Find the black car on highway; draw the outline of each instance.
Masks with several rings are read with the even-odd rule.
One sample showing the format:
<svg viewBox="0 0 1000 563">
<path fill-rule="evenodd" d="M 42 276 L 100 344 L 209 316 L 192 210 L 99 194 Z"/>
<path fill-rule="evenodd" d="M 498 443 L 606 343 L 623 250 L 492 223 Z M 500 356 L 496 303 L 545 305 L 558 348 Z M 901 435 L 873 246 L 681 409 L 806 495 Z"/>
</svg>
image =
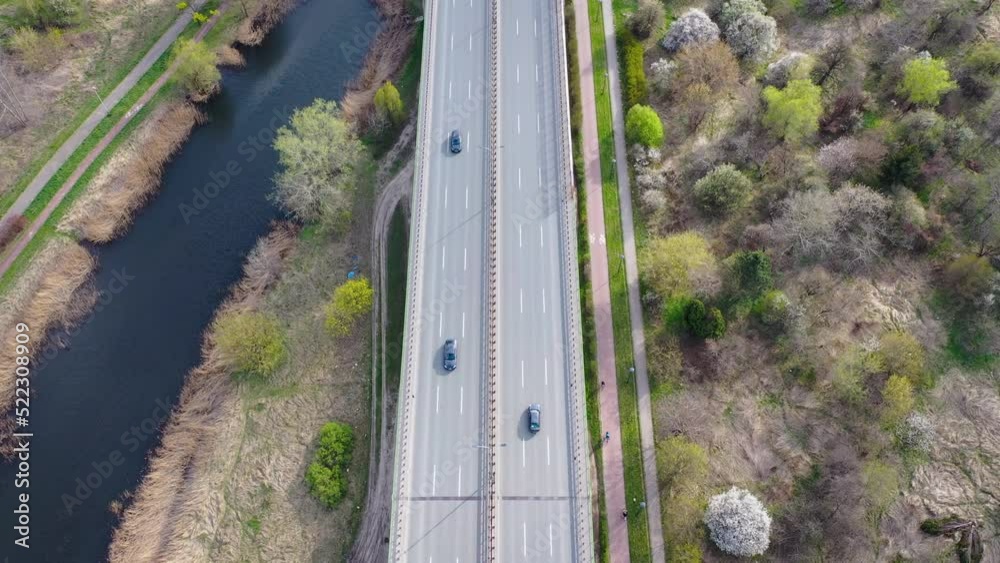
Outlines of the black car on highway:
<svg viewBox="0 0 1000 563">
<path fill-rule="evenodd" d="M 460 132 L 457 130 L 453 130 L 450 135 L 449 140 L 449 147 L 451 152 L 455 154 L 462 152 L 462 140 Z"/>
<path fill-rule="evenodd" d="M 457 365 L 457 345 L 455 339 L 449 339 L 445 341 L 443 352 L 443 366 L 445 370 L 452 371 L 456 369 Z"/>
</svg>

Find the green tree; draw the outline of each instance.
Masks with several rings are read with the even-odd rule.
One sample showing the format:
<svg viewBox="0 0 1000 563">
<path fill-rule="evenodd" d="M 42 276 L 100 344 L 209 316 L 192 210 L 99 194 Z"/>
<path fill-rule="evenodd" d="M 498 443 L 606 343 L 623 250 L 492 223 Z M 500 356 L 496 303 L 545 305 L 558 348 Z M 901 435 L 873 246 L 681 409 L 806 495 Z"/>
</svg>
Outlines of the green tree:
<svg viewBox="0 0 1000 563">
<path fill-rule="evenodd" d="M 371 310 L 374 292 L 368 280 L 362 277 L 347 281 L 335 290 L 332 299 L 327 305 L 325 310 L 326 316 L 326 328 L 336 336 L 347 336 L 358 319 Z"/>
<path fill-rule="evenodd" d="M 899 94 L 904 96 L 912 103 L 931 106 L 936 106 L 940 101 L 942 95 L 957 88 L 957 83 L 952 80 L 944 60 L 940 59 L 916 57 L 905 64 L 903 78 L 898 89 Z"/>
<path fill-rule="evenodd" d="M 649 241 L 641 251 L 640 273 L 646 286 L 662 298 L 667 299 L 673 296 L 692 293 L 695 288 L 692 278 L 693 273 L 710 271 L 716 269 L 716 261 L 705 239 L 696 233 L 688 231 L 663 238 L 655 238 Z"/>
<path fill-rule="evenodd" d="M 626 115 L 626 136 L 631 143 L 638 143 L 648 147 L 658 147 L 663 144 L 664 135 L 662 123 L 659 117 L 651 107 L 640 105 L 633 105 Z"/>
<path fill-rule="evenodd" d="M 391 81 L 388 81 L 377 90 L 374 99 L 374 103 L 376 110 L 379 114 L 388 118 L 395 124 L 401 123 L 405 117 L 404 107 L 398 90 Z"/>
<path fill-rule="evenodd" d="M 784 293 L 778 290 L 772 290 L 766 292 L 758 299 L 753 303 L 752 312 L 760 322 L 769 327 L 782 329 L 789 321 L 792 313 L 790 301 Z"/>
<path fill-rule="evenodd" d="M 791 80 L 785 88 L 780 90 L 772 86 L 765 88 L 762 94 L 768 106 L 762 122 L 777 136 L 795 144 L 818 131 L 818 123 L 822 110 L 821 95 L 823 89 L 807 80 Z"/>
<path fill-rule="evenodd" d="M 898 424 L 907 416 L 914 406 L 913 386 L 908 378 L 900 375 L 891 375 L 885 383 L 882 394 L 883 401 L 882 416 L 884 422 L 890 425 Z"/>
<path fill-rule="evenodd" d="M 317 442 L 317 447 L 313 460 L 308 467 L 305 478 L 312 494 L 325 505 L 332 508 L 342 500 L 347 490 L 346 470 L 351 461 L 354 442 L 353 429 L 348 425 L 336 422 L 329 422 L 322 427 Z"/>
<path fill-rule="evenodd" d="M 726 324 L 720 309 L 712 307 L 708 308 L 701 300 L 693 299 L 687 304 L 684 313 L 684 321 L 689 334 L 702 339 L 718 339 L 725 335 Z"/>
<path fill-rule="evenodd" d="M 750 296 L 756 296 L 771 288 L 773 281 L 772 266 L 769 256 L 761 251 L 739 251 L 730 256 L 728 260 L 730 277 L 732 286 L 737 292 Z"/>
<path fill-rule="evenodd" d="M 296 111 L 291 118 L 290 124 L 279 129 L 274 143 L 283 169 L 276 177 L 275 199 L 301 221 L 317 221 L 326 226 L 338 227 L 345 214 L 349 213 L 352 195 L 364 172 L 367 159 L 364 147 L 334 101 L 317 99 L 311 105 Z"/>
<path fill-rule="evenodd" d="M 914 387 L 922 387 L 930 385 L 925 368 L 925 352 L 923 346 L 909 333 L 899 330 L 894 330 L 881 334 L 878 351 L 879 358 L 887 373 L 904 377 L 909 380 Z"/>
<path fill-rule="evenodd" d="M 743 207 L 749 200 L 752 187 L 752 182 L 731 164 L 721 164 L 695 183 L 694 188 L 694 195 L 699 207 L 708 213 L 716 215 L 724 215 Z"/>
<path fill-rule="evenodd" d="M 971 254 L 960 257 L 953 261 L 945 270 L 944 277 L 945 285 L 960 305 L 973 305 L 990 289 L 993 276 L 993 270 L 987 258 Z"/>
<path fill-rule="evenodd" d="M 283 332 L 278 322 L 274 317 L 258 312 L 231 312 L 223 315 L 216 321 L 214 329 L 215 340 L 221 353 L 237 372 L 237 377 L 266 377 L 272 375 L 288 356 Z"/>
<path fill-rule="evenodd" d="M 66 28 L 78 22 L 81 5 L 79 0 L 13 0 L 14 11 L 13 22 L 18 26 L 26 26 L 41 30 L 48 28 L 57 27 Z"/>
<path fill-rule="evenodd" d="M 197 97 L 204 97 L 210 95 L 216 90 L 221 79 L 221 75 L 217 67 L 217 57 L 214 51 L 208 48 L 204 43 L 188 39 L 181 39 L 174 50 L 173 62 L 177 65 L 175 75 L 183 88 L 191 95 Z"/>
<path fill-rule="evenodd" d="M 619 43 L 622 47 L 622 85 L 624 102 L 626 107 L 631 107 L 637 104 L 642 104 L 646 102 L 648 91 L 644 67 L 644 46 L 626 28 L 619 33 Z"/>
</svg>

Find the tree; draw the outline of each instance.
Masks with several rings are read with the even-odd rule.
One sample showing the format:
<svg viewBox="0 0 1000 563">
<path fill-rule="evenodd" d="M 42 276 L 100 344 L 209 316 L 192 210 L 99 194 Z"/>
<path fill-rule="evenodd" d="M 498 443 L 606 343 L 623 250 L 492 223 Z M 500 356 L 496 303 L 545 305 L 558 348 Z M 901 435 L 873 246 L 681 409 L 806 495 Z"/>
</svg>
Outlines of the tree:
<svg viewBox="0 0 1000 563">
<path fill-rule="evenodd" d="M 930 420 L 923 414 L 916 412 L 911 412 L 897 429 L 896 436 L 899 443 L 902 447 L 920 452 L 928 452 L 931 446 L 934 434 L 934 427 Z"/>
<path fill-rule="evenodd" d="M 687 46 L 702 43 L 716 41 L 720 35 L 718 26 L 714 23 L 704 11 L 697 9 L 691 9 L 672 22 L 665 37 L 660 45 L 669 52 L 673 53 Z"/>
<path fill-rule="evenodd" d="M 901 330 L 892 330 L 882 334 L 879 340 L 878 354 L 887 374 L 903 376 L 915 387 L 922 387 L 930 385 L 925 369 L 925 354 L 923 346 L 910 334 Z"/>
<path fill-rule="evenodd" d="M 345 496 L 347 489 L 346 470 L 350 464 L 353 447 L 353 429 L 348 425 L 336 422 L 329 422 L 322 427 L 317 442 L 317 448 L 313 460 L 307 469 L 305 478 L 312 495 L 329 508 L 336 506 Z"/>
<path fill-rule="evenodd" d="M 955 89 L 959 85 L 951 79 L 944 60 L 940 59 L 916 57 L 905 64 L 902 81 L 897 92 L 912 103 L 922 105 L 937 106 L 942 95 Z"/>
<path fill-rule="evenodd" d="M 967 254 L 958 258 L 948 265 L 944 273 L 944 284 L 958 303 L 963 306 L 970 306 L 976 304 L 991 288 L 994 275 L 988 259 L 971 254 Z"/>
<path fill-rule="evenodd" d="M 183 88 L 192 96 L 198 98 L 204 98 L 215 92 L 221 79 L 221 75 L 216 66 L 217 58 L 215 52 L 208 48 L 204 43 L 188 39 L 181 39 L 174 51 L 173 61 L 176 66 L 175 76 Z"/>
<path fill-rule="evenodd" d="M 676 62 L 662 58 L 651 64 L 648 79 L 654 90 L 661 95 L 669 92 L 671 88 L 672 82 L 677 66 Z"/>
<path fill-rule="evenodd" d="M 326 318 L 326 328 L 336 336 L 347 336 L 358 319 L 371 310 L 374 292 L 368 280 L 362 277 L 347 281 L 336 289 L 331 300 L 325 308 Z"/>
<path fill-rule="evenodd" d="M 215 340 L 219 349 L 226 361 L 230 363 L 240 377 L 266 377 L 272 375 L 288 356 L 284 336 L 277 319 L 267 314 L 255 312 L 232 312 L 222 315 L 215 323 L 214 330 Z"/>
<path fill-rule="evenodd" d="M 648 38 L 663 26 L 664 20 L 664 11 L 662 6 L 659 1 L 647 0 L 641 0 L 635 12 L 630 15 L 627 21 L 627 24 L 632 33 L 638 38 L 644 40 Z"/>
<path fill-rule="evenodd" d="M 776 61 L 768 65 L 764 77 L 764 83 L 780 88 L 784 88 L 790 80 L 797 80 L 808 79 L 813 65 L 813 60 L 810 56 L 798 51 L 792 51 Z"/>
<path fill-rule="evenodd" d="M 821 96 L 822 89 L 807 80 L 791 80 L 785 88 L 780 90 L 772 86 L 766 87 L 762 94 L 768 106 L 762 123 L 777 136 L 793 143 L 797 143 L 818 131 L 818 123 L 822 110 Z"/>
<path fill-rule="evenodd" d="M 662 238 L 654 238 L 641 250 L 640 273 L 646 286 L 660 297 L 666 299 L 675 295 L 690 293 L 694 290 L 694 279 L 701 272 L 715 270 L 716 262 L 705 239 L 696 233 L 689 231 Z"/>
<path fill-rule="evenodd" d="M 772 290 L 766 292 L 758 299 L 753 303 L 752 312 L 757 319 L 766 326 L 778 329 L 784 328 L 791 319 L 792 312 L 791 303 L 787 296 L 782 292 L 778 290 Z"/>
<path fill-rule="evenodd" d="M 391 81 L 387 81 L 376 92 L 374 99 L 374 103 L 376 111 L 380 115 L 389 119 L 395 124 L 401 123 L 405 117 L 404 107 L 398 90 Z"/>
<path fill-rule="evenodd" d="M 298 219 L 304 221 L 320 221 L 328 226 L 341 220 L 344 213 L 349 212 L 350 198 L 363 171 L 366 160 L 365 150 L 350 125 L 342 117 L 335 101 L 317 99 L 309 106 L 298 110 L 293 114 L 290 124 L 279 129 L 274 143 L 283 169 L 276 177 L 275 199 Z"/>
<path fill-rule="evenodd" d="M 762 15 L 766 14 L 767 9 L 763 2 L 759 0 L 729 0 L 723 3 L 718 15 L 718 21 L 722 28 L 725 29 L 732 25 L 742 16 L 748 14 L 758 14 Z"/>
<path fill-rule="evenodd" d="M 772 267 L 770 258 L 763 251 L 738 251 L 730 256 L 727 260 L 729 269 L 731 284 L 736 291 L 749 296 L 757 296 L 771 288 L 773 281 Z"/>
<path fill-rule="evenodd" d="M 766 61 L 774 54 L 778 47 L 778 40 L 777 27 L 774 18 L 755 12 L 751 12 L 742 15 L 724 29 L 724 35 L 734 54 L 741 59 L 750 63 L 758 63 Z"/>
<path fill-rule="evenodd" d="M 964 93 L 975 100 L 985 100 L 991 95 L 1000 79 L 1000 47 L 995 42 L 987 41 L 982 41 L 975 44 L 964 56 L 956 73 L 956 80 Z"/>
<path fill-rule="evenodd" d="M 638 143 L 648 147 L 657 147 L 662 145 L 664 137 L 663 127 L 659 117 L 651 107 L 642 105 L 633 105 L 626 114 L 626 136 L 630 143 Z"/>
<path fill-rule="evenodd" d="M 883 405 L 882 412 L 882 419 L 888 425 L 894 425 L 902 420 L 912 409 L 914 405 L 913 386 L 906 377 L 898 375 L 891 375 L 887 380 L 882 392 Z"/>
<path fill-rule="evenodd" d="M 14 12 L 13 21 L 19 26 L 28 26 L 38 30 L 56 27 L 64 28 L 73 25 L 77 21 L 81 7 L 79 0 L 13 0 Z"/>
<path fill-rule="evenodd" d="M 771 519 L 762 503 L 751 492 L 733 486 L 728 492 L 711 497 L 703 520 L 709 530 L 712 541 L 724 552 L 740 557 L 750 557 L 763 554 L 769 546 Z"/>
<path fill-rule="evenodd" d="M 699 207 L 708 213 L 716 215 L 725 215 L 746 205 L 750 198 L 752 187 L 752 182 L 731 164 L 721 164 L 695 183 L 694 188 L 694 195 Z"/>
<path fill-rule="evenodd" d="M 713 307 L 709 308 L 700 300 L 692 299 L 685 305 L 683 320 L 687 332 L 693 336 L 703 339 L 718 339 L 725 335 L 726 323 L 720 310 Z"/>
<path fill-rule="evenodd" d="M 676 92 L 682 92 L 691 86 L 698 84 L 705 84 L 713 97 L 730 92 L 739 82 L 739 63 L 725 44 L 718 41 L 712 41 L 688 46 L 679 51 L 675 59 L 677 65 L 673 87 Z"/>
</svg>

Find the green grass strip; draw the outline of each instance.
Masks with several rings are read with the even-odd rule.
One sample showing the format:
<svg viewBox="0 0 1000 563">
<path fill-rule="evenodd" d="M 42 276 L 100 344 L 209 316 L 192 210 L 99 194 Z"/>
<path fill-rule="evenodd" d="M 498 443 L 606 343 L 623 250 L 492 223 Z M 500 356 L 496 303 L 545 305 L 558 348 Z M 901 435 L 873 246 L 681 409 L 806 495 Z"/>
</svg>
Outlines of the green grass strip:
<svg viewBox="0 0 1000 563">
<path fill-rule="evenodd" d="M 634 374 L 629 369 L 634 365 L 627 281 L 623 258 L 624 250 L 615 156 L 610 84 L 607 75 L 608 60 L 605 46 L 602 7 L 598 0 L 588 0 L 592 47 L 595 94 L 605 222 L 605 233 L 609 266 L 609 286 L 611 298 L 621 439 L 623 454 L 626 504 L 634 517 L 628 519 L 630 557 L 633 562 L 642 563 L 652 561 L 647 517 L 639 509 L 638 503 L 645 500 L 643 460 L 640 435 L 637 393 Z"/>
</svg>

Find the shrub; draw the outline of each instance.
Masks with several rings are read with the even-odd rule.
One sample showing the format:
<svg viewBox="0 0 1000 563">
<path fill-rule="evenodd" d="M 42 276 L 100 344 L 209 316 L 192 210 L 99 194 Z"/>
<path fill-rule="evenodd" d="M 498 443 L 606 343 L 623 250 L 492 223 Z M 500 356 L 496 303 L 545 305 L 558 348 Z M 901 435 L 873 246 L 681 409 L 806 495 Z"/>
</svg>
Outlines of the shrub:
<svg viewBox="0 0 1000 563">
<path fill-rule="evenodd" d="M 774 328 L 784 328 L 791 319 L 792 310 L 790 301 L 784 293 L 778 290 L 772 290 L 765 293 L 755 301 L 752 310 L 752 314 L 762 323 L 766 326 Z"/>
<path fill-rule="evenodd" d="M 693 298 L 687 295 L 676 295 L 668 298 L 665 302 L 663 307 L 662 316 L 665 328 L 676 334 L 681 334 L 686 331 L 685 312 L 689 304 L 692 302 Z"/>
<path fill-rule="evenodd" d="M 768 106 L 762 122 L 777 136 L 795 144 L 818 131 L 818 124 L 822 109 L 821 99 L 822 89 L 807 80 L 791 80 L 785 88 L 780 90 L 770 85 L 764 89 L 763 96 Z"/>
<path fill-rule="evenodd" d="M 55 27 L 67 27 L 77 22 L 81 6 L 78 0 L 14 0 L 14 14 L 13 19 L 16 24 L 41 29 Z"/>
<path fill-rule="evenodd" d="M 684 324 L 689 334 L 702 339 L 718 339 L 725 335 L 726 324 L 720 309 L 706 307 L 703 302 L 697 299 L 692 299 L 686 305 L 684 311 Z"/>
<path fill-rule="evenodd" d="M 896 434 L 899 445 L 905 448 L 920 452 L 926 452 L 930 449 L 934 434 L 934 428 L 932 423 L 925 415 L 915 412 L 911 412 L 897 429 Z"/>
<path fill-rule="evenodd" d="M 214 329 L 215 339 L 222 356 L 237 370 L 237 376 L 247 376 L 266 377 L 272 375 L 287 357 L 287 351 L 283 333 L 276 318 L 263 313 L 253 312 L 233 312 L 222 315 L 216 322 Z"/>
<path fill-rule="evenodd" d="M 724 215 L 742 207 L 749 201 L 752 186 L 752 182 L 731 164 L 724 164 L 717 167 L 704 177 L 697 181 L 694 186 L 694 196 L 700 208 L 708 213 L 718 215 Z"/>
<path fill-rule="evenodd" d="M 734 487 L 728 491 L 711 498 L 703 520 L 709 530 L 712 541 L 724 552 L 740 557 L 750 557 L 763 554 L 769 546 L 771 519 L 762 503 L 748 491 Z"/>
<path fill-rule="evenodd" d="M 925 387 L 930 385 L 925 368 L 925 354 L 923 346 L 910 334 L 899 330 L 894 330 L 881 334 L 878 351 L 879 358 L 884 366 L 886 373 L 905 377 L 914 387 Z"/>
<path fill-rule="evenodd" d="M 725 28 L 725 37 L 733 52 L 736 56 L 750 63 L 758 63 L 766 61 L 774 54 L 778 47 L 778 38 L 776 22 L 773 18 L 759 13 L 746 13 L 738 18 L 730 25 Z"/>
<path fill-rule="evenodd" d="M 912 410 L 914 405 L 913 386 L 907 378 L 899 375 L 892 375 L 887 379 L 882 392 L 882 418 L 885 423 L 893 425 L 901 421 Z"/>
<path fill-rule="evenodd" d="M 638 143 L 647 147 L 657 147 L 663 144 L 664 136 L 663 126 L 658 115 L 651 107 L 642 105 L 634 105 L 628 111 L 626 117 L 626 136 L 630 143 Z"/>
<path fill-rule="evenodd" d="M 376 92 L 374 99 L 374 105 L 377 113 L 389 119 L 394 123 L 398 125 L 405 117 L 404 107 L 398 90 L 391 81 L 387 81 Z"/>
<path fill-rule="evenodd" d="M 720 37 L 719 28 L 704 11 L 697 9 L 691 9 L 672 22 L 661 44 L 663 48 L 672 53 L 690 45 L 715 41 Z"/>
<path fill-rule="evenodd" d="M 49 68 L 59 60 L 59 53 L 66 45 L 61 30 L 52 28 L 43 33 L 27 27 L 23 27 L 16 30 L 10 38 L 10 47 L 20 58 L 22 65 L 30 71 L 40 71 Z"/>
<path fill-rule="evenodd" d="M 906 63 L 902 80 L 897 92 L 913 104 L 936 106 L 940 101 L 942 95 L 957 88 L 957 83 L 952 81 L 944 60 L 938 59 L 917 57 Z"/>
<path fill-rule="evenodd" d="M 181 39 L 174 50 L 174 61 L 177 66 L 175 72 L 178 81 L 189 94 L 198 97 L 208 96 L 216 90 L 221 79 L 221 75 L 216 66 L 217 58 L 215 52 L 208 48 L 204 43 L 187 39 Z"/>
<path fill-rule="evenodd" d="M 677 295 L 694 293 L 694 278 L 703 271 L 715 270 L 716 262 L 705 239 L 695 232 L 685 232 L 662 238 L 653 238 L 641 249 L 640 272 L 645 286 L 662 298 L 666 299 Z"/>
<path fill-rule="evenodd" d="M 676 62 L 662 58 L 651 64 L 648 79 L 654 90 L 661 95 L 667 93 L 670 89 L 677 66 Z"/>
<path fill-rule="evenodd" d="M 317 448 L 313 460 L 308 467 L 305 477 L 311 493 L 315 497 L 328 507 L 332 508 L 342 500 L 347 490 L 347 482 L 346 469 L 351 462 L 354 436 L 352 428 L 348 425 L 336 422 L 329 422 L 322 427 L 317 442 Z"/>
<path fill-rule="evenodd" d="M 869 514 L 875 517 L 876 521 L 897 497 L 900 486 L 899 472 L 893 467 L 884 462 L 877 460 L 866 463 L 862 470 L 862 476 L 864 484 L 865 500 Z"/>
<path fill-rule="evenodd" d="M 994 90 L 1000 76 L 1000 47 L 995 42 L 983 41 L 974 45 L 964 56 L 956 74 L 956 80 L 963 92 L 968 96 L 977 100 L 986 100 Z"/>
<path fill-rule="evenodd" d="M 773 63 L 768 65 L 764 76 L 764 83 L 780 88 L 784 88 L 790 80 L 797 80 L 808 79 L 813 67 L 813 59 L 809 56 L 803 53 L 794 50 Z"/>
<path fill-rule="evenodd" d="M 635 12 L 630 15 L 627 21 L 628 28 L 637 38 L 645 40 L 662 27 L 664 22 L 664 10 L 659 0 L 641 0 Z"/>
<path fill-rule="evenodd" d="M 663 506 L 671 508 L 664 512 L 664 532 L 669 551 L 668 561 L 675 561 L 700 563 L 701 550 L 699 546 L 703 536 L 699 521 L 705 505 L 704 490 L 709 472 L 708 455 L 700 445 L 679 434 L 659 441 L 656 445 L 656 461 L 660 494 Z"/>
<path fill-rule="evenodd" d="M 626 31 L 622 40 L 622 58 L 623 66 L 622 77 L 623 99 L 626 107 L 631 107 L 637 104 L 645 103 L 648 93 L 644 65 L 644 50 L 642 44 Z"/>
<path fill-rule="evenodd" d="M 371 310 L 374 292 L 367 278 L 360 277 L 346 282 L 336 289 L 331 300 L 325 308 L 326 318 L 325 324 L 327 329 L 336 336 L 347 336 L 359 318 Z"/>
</svg>

